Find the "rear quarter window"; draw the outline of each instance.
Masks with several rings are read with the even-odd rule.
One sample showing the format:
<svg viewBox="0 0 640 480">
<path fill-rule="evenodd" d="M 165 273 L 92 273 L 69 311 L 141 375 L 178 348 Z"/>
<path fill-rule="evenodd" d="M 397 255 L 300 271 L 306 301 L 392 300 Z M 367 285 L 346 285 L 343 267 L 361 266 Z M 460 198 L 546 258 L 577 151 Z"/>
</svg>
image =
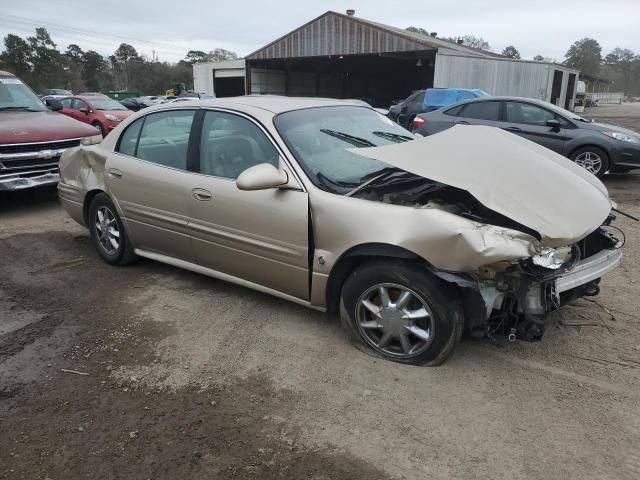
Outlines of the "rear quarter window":
<svg viewBox="0 0 640 480">
<path fill-rule="evenodd" d="M 458 116 L 459 114 L 462 110 L 464 106 L 458 106 L 445 110 L 443 113 L 450 116 Z"/>
</svg>

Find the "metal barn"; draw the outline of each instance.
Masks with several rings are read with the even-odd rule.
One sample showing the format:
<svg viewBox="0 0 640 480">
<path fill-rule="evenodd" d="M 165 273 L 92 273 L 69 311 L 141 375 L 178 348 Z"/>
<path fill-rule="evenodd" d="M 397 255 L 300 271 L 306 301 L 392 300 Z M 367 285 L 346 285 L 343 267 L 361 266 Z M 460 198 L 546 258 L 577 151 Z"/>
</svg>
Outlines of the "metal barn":
<svg viewBox="0 0 640 480">
<path fill-rule="evenodd" d="M 406 98 L 413 90 L 434 87 L 480 88 L 493 95 L 512 95 L 543 99 L 568 108 L 573 106 L 579 72 L 551 63 L 515 60 L 496 54 L 438 38 L 415 33 L 356 17 L 352 9 L 345 14 L 329 11 L 246 56 L 243 68 L 236 71 L 245 75 L 244 93 L 363 99 L 378 107 L 388 107 L 393 100 Z M 217 94 L 215 83 L 218 76 L 216 64 L 195 64 L 194 69 L 194 82 L 196 90 Z"/>
</svg>

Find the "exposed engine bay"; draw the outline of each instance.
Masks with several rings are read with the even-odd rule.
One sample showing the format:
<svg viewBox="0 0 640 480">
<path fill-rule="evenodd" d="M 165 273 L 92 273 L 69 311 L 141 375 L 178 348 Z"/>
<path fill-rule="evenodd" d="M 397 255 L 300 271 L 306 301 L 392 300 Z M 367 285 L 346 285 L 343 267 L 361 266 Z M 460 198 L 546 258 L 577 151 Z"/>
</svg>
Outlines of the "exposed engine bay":
<svg viewBox="0 0 640 480">
<path fill-rule="evenodd" d="M 620 253 L 616 251 L 624 244 L 611 232 L 618 229 L 611 225 L 616 216 L 610 214 L 603 224 L 580 241 L 568 246 L 555 248 L 536 246 L 537 255 L 517 261 L 498 262 L 484 267 L 473 273 L 448 272 L 434 269 L 434 274 L 446 281 L 455 283 L 462 288 L 467 330 L 473 336 L 486 336 L 499 345 L 498 336 L 503 336 L 512 341 L 518 339 L 530 341 L 540 340 L 545 332 L 544 320 L 547 314 L 580 297 L 597 295 L 599 291 L 600 274 L 590 272 L 584 265 L 614 262 L 618 265 Z M 520 231 L 539 239 L 538 233 L 484 206 L 467 191 L 409 173 L 397 170 L 366 185 L 355 193 L 359 198 L 419 208 L 436 208 L 484 224 L 496 225 Z M 568 283 L 567 278 L 575 277 L 577 272 L 582 276 Z"/>
</svg>

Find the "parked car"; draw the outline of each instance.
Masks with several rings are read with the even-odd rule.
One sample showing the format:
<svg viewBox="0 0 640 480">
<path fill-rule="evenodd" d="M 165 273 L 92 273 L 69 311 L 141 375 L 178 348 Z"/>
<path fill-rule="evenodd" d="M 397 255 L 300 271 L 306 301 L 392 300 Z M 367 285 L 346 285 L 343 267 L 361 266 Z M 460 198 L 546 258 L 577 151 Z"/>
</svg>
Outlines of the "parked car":
<svg viewBox="0 0 640 480">
<path fill-rule="evenodd" d="M 77 94 L 77 96 L 84 97 L 96 97 L 111 98 L 106 95 L 102 93 L 98 92 L 84 92 Z"/>
<path fill-rule="evenodd" d="M 118 101 L 124 106 L 131 111 L 138 111 L 144 108 L 154 105 L 154 103 L 148 100 L 143 97 L 133 97 L 131 98 L 126 98 Z"/>
<path fill-rule="evenodd" d="M 640 134 L 617 126 L 592 122 L 580 116 L 546 102 L 532 99 L 516 97 L 487 97 L 459 103 L 443 109 L 420 115 L 414 120 L 413 131 L 424 136 L 440 132 L 457 124 L 478 125 L 487 125 L 503 129 L 539 144 L 569 158 L 596 176 L 601 177 L 608 171 L 622 172 L 640 168 Z"/>
<path fill-rule="evenodd" d="M 389 118 L 405 128 L 410 128 L 411 123 L 417 114 L 423 112 L 424 108 L 423 104 L 424 100 L 425 90 L 417 90 L 404 100 L 400 101 L 400 102 L 389 107 L 389 110 L 387 115 Z"/>
<path fill-rule="evenodd" d="M 47 185 L 55 185 L 58 181 L 58 163 L 60 155 L 68 148 L 82 144 L 87 145 L 101 142 L 101 138 L 93 127 L 83 124 L 50 110 L 58 110 L 62 107 L 57 99 L 48 99 L 49 109 L 28 86 L 11 73 L 0 71 L 0 191 L 18 190 Z"/>
<path fill-rule="evenodd" d="M 126 118 L 133 113 L 120 103 L 108 97 L 78 97 L 68 97 L 59 101 L 64 108 L 59 112 L 77 120 L 91 125 L 99 130 L 100 134 L 104 137 L 117 126 Z"/>
<path fill-rule="evenodd" d="M 605 230 L 613 219 L 606 189 L 597 178 L 554 152 L 493 128 L 460 126 L 432 137 L 418 138 L 371 109 L 344 101 L 255 96 L 203 101 L 192 107 L 172 103 L 134 114 L 99 145 L 66 151 L 61 162 L 60 200 L 71 217 L 88 228 L 97 253 L 109 264 L 125 265 L 142 256 L 250 287 L 318 310 L 339 311 L 344 327 L 356 343 L 387 359 L 408 363 L 438 364 L 446 359 L 465 330 L 478 335 L 506 334 L 530 341 L 543 336 L 545 314 L 578 297 L 597 294 L 600 277 L 620 263 L 619 242 Z"/>
<path fill-rule="evenodd" d="M 428 88 L 430 89 L 416 91 L 408 98 L 396 106 L 390 108 L 389 115 L 390 118 L 406 128 L 410 129 L 416 115 L 438 109 L 464 100 L 488 96 L 483 90 L 477 89 L 445 88 Z"/>
<path fill-rule="evenodd" d="M 71 91 L 63 89 L 47 89 L 42 93 L 41 98 L 47 97 L 50 98 L 56 98 L 58 99 L 73 95 Z"/>
</svg>

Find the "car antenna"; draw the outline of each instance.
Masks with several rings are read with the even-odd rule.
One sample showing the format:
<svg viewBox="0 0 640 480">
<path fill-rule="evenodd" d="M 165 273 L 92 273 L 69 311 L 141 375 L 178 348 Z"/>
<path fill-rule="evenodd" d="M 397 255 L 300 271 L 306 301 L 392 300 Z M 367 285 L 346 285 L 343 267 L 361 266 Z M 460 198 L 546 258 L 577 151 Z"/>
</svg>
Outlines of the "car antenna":
<svg viewBox="0 0 640 480">
<path fill-rule="evenodd" d="M 617 209 L 617 208 L 612 207 L 612 211 L 614 211 L 624 216 L 636 221 L 636 222 L 640 222 L 640 219 L 636 217 Z"/>
</svg>

